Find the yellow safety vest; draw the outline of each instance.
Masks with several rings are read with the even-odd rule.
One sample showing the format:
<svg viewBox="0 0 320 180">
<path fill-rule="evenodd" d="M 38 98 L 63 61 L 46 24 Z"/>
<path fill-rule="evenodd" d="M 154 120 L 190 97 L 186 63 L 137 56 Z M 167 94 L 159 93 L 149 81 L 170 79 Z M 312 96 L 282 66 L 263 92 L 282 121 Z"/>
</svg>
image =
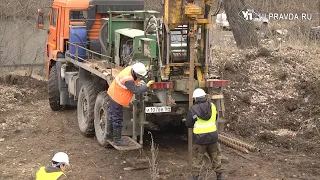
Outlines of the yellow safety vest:
<svg viewBox="0 0 320 180">
<path fill-rule="evenodd" d="M 62 171 L 60 172 L 52 172 L 48 173 L 45 171 L 45 167 L 43 167 L 45 166 L 41 167 L 39 171 L 36 174 L 36 180 L 56 180 L 62 175 L 66 176 Z"/>
<path fill-rule="evenodd" d="M 210 119 L 208 120 L 203 120 L 199 118 L 198 117 L 196 122 L 195 122 L 193 130 L 194 134 L 202 134 L 214 132 L 217 130 L 216 123 L 216 108 L 214 104 L 212 103 L 211 102 L 212 106 L 212 115 Z"/>
</svg>

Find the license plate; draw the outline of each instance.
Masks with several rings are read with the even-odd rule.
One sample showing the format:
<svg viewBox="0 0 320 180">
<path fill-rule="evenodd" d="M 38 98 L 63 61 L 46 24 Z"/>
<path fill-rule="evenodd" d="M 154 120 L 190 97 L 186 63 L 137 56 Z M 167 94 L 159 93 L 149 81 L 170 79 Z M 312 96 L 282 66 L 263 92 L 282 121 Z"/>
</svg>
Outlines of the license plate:
<svg viewBox="0 0 320 180">
<path fill-rule="evenodd" d="M 145 113 L 158 113 L 167 112 L 171 112 L 171 107 L 169 106 L 164 106 L 162 107 L 146 107 L 145 109 Z"/>
</svg>

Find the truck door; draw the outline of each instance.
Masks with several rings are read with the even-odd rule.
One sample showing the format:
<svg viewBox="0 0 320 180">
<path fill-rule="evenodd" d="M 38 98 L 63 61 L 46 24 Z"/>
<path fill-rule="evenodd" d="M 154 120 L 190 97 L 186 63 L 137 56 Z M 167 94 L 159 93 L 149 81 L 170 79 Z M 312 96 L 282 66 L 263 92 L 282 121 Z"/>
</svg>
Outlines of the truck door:
<svg viewBox="0 0 320 180">
<path fill-rule="evenodd" d="M 61 13 L 60 9 L 56 7 L 52 7 L 51 10 L 50 15 L 50 19 L 48 33 L 48 41 L 49 55 L 52 59 L 52 51 L 57 49 L 58 33 L 57 34 L 58 27 L 58 23 L 57 19 L 60 17 L 60 13 Z"/>
</svg>

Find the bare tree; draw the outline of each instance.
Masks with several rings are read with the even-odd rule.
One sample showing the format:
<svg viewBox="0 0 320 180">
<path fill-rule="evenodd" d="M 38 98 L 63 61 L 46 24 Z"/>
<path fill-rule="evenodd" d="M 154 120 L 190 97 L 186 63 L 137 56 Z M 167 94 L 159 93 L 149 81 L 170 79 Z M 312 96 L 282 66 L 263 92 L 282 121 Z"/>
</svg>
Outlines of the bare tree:
<svg viewBox="0 0 320 180">
<path fill-rule="evenodd" d="M 45 45 L 41 41 L 39 42 L 39 38 L 43 38 L 45 42 L 45 34 L 37 31 L 40 31 L 36 28 L 35 19 L 37 11 L 36 12 L 37 8 L 43 7 L 47 7 L 48 0 L 24 0 L 26 1 L 18 0 L 0 0 L 0 66 L 6 65 L 29 64 L 32 62 L 32 64 L 36 63 L 35 58 L 38 60 L 41 59 L 40 54 L 45 54 Z"/>
<path fill-rule="evenodd" d="M 231 28 L 237 45 L 240 49 L 252 48 L 261 46 L 259 44 L 257 32 L 255 30 L 253 24 L 249 21 L 246 20 L 239 15 L 240 12 L 245 9 L 245 4 L 244 0 L 224 0 L 223 5 L 224 5 L 224 9 L 226 13 Z"/>
<path fill-rule="evenodd" d="M 147 10 L 152 10 L 157 11 L 161 13 L 163 12 L 162 0 L 144 0 L 144 9 Z"/>
</svg>

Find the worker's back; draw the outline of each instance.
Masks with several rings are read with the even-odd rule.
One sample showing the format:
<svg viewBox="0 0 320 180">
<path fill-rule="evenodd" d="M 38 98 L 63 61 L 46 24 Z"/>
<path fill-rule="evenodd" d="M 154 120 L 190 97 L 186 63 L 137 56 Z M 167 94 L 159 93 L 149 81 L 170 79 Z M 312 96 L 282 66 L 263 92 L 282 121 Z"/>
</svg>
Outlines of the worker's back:
<svg viewBox="0 0 320 180">
<path fill-rule="evenodd" d="M 45 167 L 46 166 L 42 166 L 38 172 L 36 174 L 36 180 L 60 180 L 67 179 L 65 174 L 58 168 L 52 167 L 48 165 Z"/>
</svg>

